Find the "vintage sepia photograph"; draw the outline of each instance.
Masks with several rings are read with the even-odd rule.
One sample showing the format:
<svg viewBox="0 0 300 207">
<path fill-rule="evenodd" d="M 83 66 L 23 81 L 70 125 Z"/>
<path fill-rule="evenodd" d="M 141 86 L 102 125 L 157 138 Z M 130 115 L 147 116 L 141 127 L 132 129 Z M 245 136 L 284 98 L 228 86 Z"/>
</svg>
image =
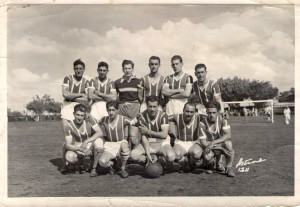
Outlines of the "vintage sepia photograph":
<svg viewBox="0 0 300 207">
<path fill-rule="evenodd" d="M 135 4 L 22 4 L 6 4 L 6 71 L 6 84 L 2 85 L 6 95 L 2 120 L 5 124 L 7 132 L 2 132 L 1 143 L 6 143 L 7 165 L 7 180 L 0 205 L 25 206 L 19 199 L 30 200 L 28 206 L 59 206 L 64 204 L 90 206 L 231 206 L 228 198 L 240 200 L 245 205 L 297 205 L 296 146 L 296 74 L 296 10 L 294 4 L 194 4 L 188 3 L 174 4 L 151 3 Z M 260 198 L 267 198 L 270 203 L 260 202 Z"/>
</svg>

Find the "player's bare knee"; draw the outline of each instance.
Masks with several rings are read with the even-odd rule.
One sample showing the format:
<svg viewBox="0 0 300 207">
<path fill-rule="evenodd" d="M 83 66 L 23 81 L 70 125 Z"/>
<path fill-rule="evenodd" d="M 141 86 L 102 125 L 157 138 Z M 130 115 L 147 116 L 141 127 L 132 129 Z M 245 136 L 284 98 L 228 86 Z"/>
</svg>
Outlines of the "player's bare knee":
<svg viewBox="0 0 300 207">
<path fill-rule="evenodd" d="M 72 151 L 67 151 L 65 155 L 65 158 L 67 162 L 72 164 L 76 162 L 78 160 L 77 155 L 77 154 Z"/>
<path fill-rule="evenodd" d="M 175 152 L 170 150 L 170 151 L 167 152 L 166 157 L 166 161 L 171 162 L 173 162 L 176 158 Z"/>
<path fill-rule="evenodd" d="M 102 158 L 100 157 L 98 162 L 101 167 L 107 167 L 108 161 L 104 158 Z"/>
<path fill-rule="evenodd" d="M 203 151 L 201 150 L 195 150 L 191 152 L 190 155 L 192 157 L 197 160 L 199 160 L 202 156 Z"/>
<path fill-rule="evenodd" d="M 134 161 L 138 161 L 140 156 L 141 156 L 141 153 L 137 150 L 133 149 L 135 150 L 132 150 L 130 154 L 130 158 Z"/>
</svg>

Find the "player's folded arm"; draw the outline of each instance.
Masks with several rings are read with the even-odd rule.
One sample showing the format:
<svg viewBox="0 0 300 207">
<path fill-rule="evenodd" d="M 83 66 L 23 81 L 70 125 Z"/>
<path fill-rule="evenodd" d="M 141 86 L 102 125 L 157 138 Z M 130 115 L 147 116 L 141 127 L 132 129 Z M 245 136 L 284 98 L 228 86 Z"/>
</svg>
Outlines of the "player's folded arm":
<svg viewBox="0 0 300 207">
<path fill-rule="evenodd" d="M 65 138 L 65 145 L 67 150 L 70 151 L 78 151 L 80 147 L 79 145 L 72 144 L 74 143 L 73 140 L 74 138 L 70 135 L 66 135 Z"/>
<path fill-rule="evenodd" d="M 169 128 L 169 124 L 163 124 L 162 126 L 161 124 L 161 129 L 163 130 L 156 132 L 158 131 L 155 131 L 149 130 L 148 135 L 149 133 L 149 136 L 156 138 L 162 139 L 166 139 L 167 135 L 168 137 Z"/>
</svg>

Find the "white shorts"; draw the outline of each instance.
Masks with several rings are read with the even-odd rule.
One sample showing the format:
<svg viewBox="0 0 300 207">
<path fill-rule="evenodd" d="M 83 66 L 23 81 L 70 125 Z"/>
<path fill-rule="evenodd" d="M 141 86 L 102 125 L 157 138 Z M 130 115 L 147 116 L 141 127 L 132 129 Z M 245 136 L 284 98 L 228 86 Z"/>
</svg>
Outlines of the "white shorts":
<svg viewBox="0 0 300 207">
<path fill-rule="evenodd" d="M 105 142 L 104 145 L 104 151 L 110 152 L 114 157 L 114 158 L 118 156 L 120 156 L 120 151 L 122 142 L 123 143 L 128 143 L 127 140 L 123 139 L 122 141 L 114 142 Z"/>
<path fill-rule="evenodd" d="M 147 105 L 146 102 L 143 102 L 140 107 L 140 113 L 141 113 L 147 109 Z M 161 106 L 159 104 L 158 109 L 158 110 L 163 111 Z"/>
<path fill-rule="evenodd" d="M 99 138 L 97 138 L 94 142 L 94 147 L 97 148 L 104 148 L 104 144 L 103 139 Z"/>
<path fill-rule="evenodd" d="M 66 120 L 70 121 L 74 120 L 74 114 L 73 116 L 74 111 L 74 107 L 78 104 L 80 103 L 76 102 L 69 102 L 65 101 L 64 100 L 63 105 L 61 109 L 61 118 Z"/>
<path fill-rule="evenodd" d="M 161 148 L 166 145 L 170 145 L 170 138 L 168 135 L 165 140 L 162 141 L 164 142 L 157 142 L 157 139 L 155 138 L 148 138 L 149 141 L 150 151 L 151 154 L 155 154 L 158 153 Z"/>
<path fill-rule="evenodd" d="M 187 99 L 169 99 L 169 100 L 166 106 L 166 111 L 167 115 L 178 114 L 182 113 L 183 111 L 184 106 L 187 101 Z"/>
<path fill-rule="evenodd" d="M 93 103 L 91 107 L 91 110 L 90 114 L 98 121 L 103 117 L 108 115 L 106 108 L 106 102 L 104 101 L 99 101 L 94 103 Z"/>
<path fill-rule="evenodd" d="M 188 153 L 190 148 L 196 143 L 200 143 L 197 141 L 183 141 L 176 139 L 175 141 L 175 145 L 179 145 L 180 146 L 186 150 L 186 153 Z"/>
</svg>

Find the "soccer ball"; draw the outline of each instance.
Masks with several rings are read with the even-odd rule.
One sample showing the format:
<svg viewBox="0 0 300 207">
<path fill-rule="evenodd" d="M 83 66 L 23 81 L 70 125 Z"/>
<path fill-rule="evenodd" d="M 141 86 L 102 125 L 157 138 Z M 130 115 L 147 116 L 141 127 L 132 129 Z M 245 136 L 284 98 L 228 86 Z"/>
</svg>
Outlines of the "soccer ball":
<svg viewBox="0 0 300 207">
<path fill-rule="evenodd" d="M 158 162 L 153 163 L 149 162 L 145 168 L 145 169 L 147 176 L 149 176 L 151 178 L 157 178 L 161 176 L 163 172 L 163 170 L 162 165 Z"/>
</svg>

